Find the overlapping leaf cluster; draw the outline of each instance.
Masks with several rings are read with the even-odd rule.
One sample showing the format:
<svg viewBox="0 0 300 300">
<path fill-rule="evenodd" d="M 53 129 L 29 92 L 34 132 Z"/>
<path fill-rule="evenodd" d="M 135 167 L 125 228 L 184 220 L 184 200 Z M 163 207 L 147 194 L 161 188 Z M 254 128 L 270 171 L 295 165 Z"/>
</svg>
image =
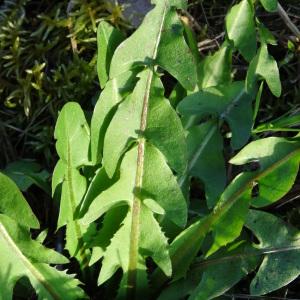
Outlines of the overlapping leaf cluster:
<svg viewBox="0 0 300 300">
<path fill-rule="evenodd" d="M 193 57 L 183 37 L 183 28 L 176 9 L 186 7 L 179 1 L 157 1 L 155 8 L 147 15 L 142 25 L 131 37 L 119 44 L 123 38 L 121 34 L 106 23 L 100 23 L 98 37 L 100 45 L 98 65 L 100 82 L 104 89 L 96 106 L 91 122 L 91 132 L 78 105 L 71 103 L 67 104 L 60 114 L 55 130 L 56 146 L 60 159 L 56 167 L 53 178 L 53 192 L 61 185 L 61 202 L 58 226 L 67 225 L 66 246 L 72 256 L 82 253 L 84 236 L 87 225 L 103 216 L 102 226 L 94 242 L 92 263 L 102 258 L 102 265 L 99 278 L 100 284 L 108 280 L 120 267 L 124 273 L 119 293 L 120 297 L 124 294 L 133 298 L 147 287 L 146 258 L 151 257 L 167 276 L 171 276 L 172 270 L 168 247 L 168 237 L 173 226 L 181 227 L 185 226 L 187 218 L 186 202 L 173 172 L 180 176 L 186 170 L 187 154 L 184 132 L 180 119 L 164 95 L 164 87 L 160 78 L 160 70 L 165 70 L 177 79 L 186 89 L 194 90 L 196 70 Z M 85 177 L 79 172 L 89 165 L 98 169 L 85 196 L 86 188 Z M 86 212 L 83 219 L 79 221 L 79 217 Z M 83 257 L 77 258 L 83 263 Z M 153 19 L 158 21 L 153 26 Z M 99 182 L 103 189 L 98 187 Z"/>
<path fill-rule="evenodd" d="M 184 117 L 185 126 L 188 130 L 187 140 L 190 151 L 188 172 L 179 181 L 183 186 L 190 176 L 199 178 L 205 186 L 207 206 L 213 210 L 191 225 L 172 242 L 170 250 L 173 266 L 173 275 L 177 281 L 164 291 L 158 299 L 179 299 L 190 294 L 189 299 L 212 299 L 224 293 L 242 278 L 255 269 L 260 262 L 255 256 L 260 256 L 264 252 L 254 254 L 248 247 L 253 247 L 246 241 L 233 242 L 240 237 L 244 224 L 250 228 L 258 237 L 262 235 L 266 227 L 270 229 L 269 222 L 279 222 L 277 217 L 249 210 L 250 205 L 260 209 L 281 199 L 293 187 L 299 168 L 299 139 L 267 138 L 252 142 L 228 162 L 234 165 L 243 165 L 246 170 L 234 178 L 226 188 L 226 165 L 223 155 L 223 139 L 220 133 L 226 123 L 230 127 L 231 147 L 234 151 L 245 145 L 250 138 L 260 100 L 263 84 L 258 91 L 257 85 L 260 80 L 265 81 L 273 94 L 278 97 L 282 94 L 278 68 L 274 59 L 268 52 L 268 44 L 276 43 L 272 35 L 255 16 L 255 7 L 252 1 L 244 0 L 233 6 L 226 18 L 226 40 L 218 52 L 199 63 L 199 91 L 189 95 L 179 103 L 178 110 Z M 251 285 L 252 295 L 262 295 L 275 290 L 289 283 L 297 275 L 279 271 L 285 263 L 284 254 L 267 255 Z M 237 51 L 250 63 L 245 81 L 240 82 L 232 81 L 230 67 L 232 54 Z M 280 235 L 274 244 L 269 243 L 268 247 L 282 248 L 290 252 L 290 257 L 297 256 L 297 229 L 290 238 L 293 242 L 284 242 L 284 235 Z M 266 10 L 276 11 L 277 1 L 260 1 Z M 153 280 L 158 289 L 162 286 L 163 277 L 158 271 L 153 275 Z M 264 218 L 259 226 L 248 226 L 247 218 L 252 221 L 260 217 Z M 272 277 L 268 274 L 276 269 L 281 275 Z M 199 264 L 193 259 L 202 252 Z M 229 263 L 225 262 L 227 255 L 231 258 Z M 280 223 L 283 232 L 286 225 Z M 253 111 L 253 100 L 256 100 Z M 283 179 L 282 174 L 288 174 Z M 239 254 L 232 254 L 235 250 Z"/>
<path fill-rule="evenodd" d="M 299 275 L 300 232 L 276 216 L 260 210 L 281 199 L 290 191 L 298 175 L 300 156 L 300 139 L 298 135 L 289 138 L 277 137 L 260 138 L 259 132 L 268 130 L 274 122 L 279 127 L 284 123 L 282 118 L 255 128 L 255 121 L 265 85 L 278 98 L 281 94 L 281 83 L 277 63 L 268 51 L 268 44 L 276 44 L 275 39 L 254 13 L 258 4 L 270 12 L 276 11 L 277 0 L 241 0 L 231 8 L 226 18 L 226 34 L 224 42 L 216 53 L 200 59 L 190 28 L 181 21 L 180 13 L 188 8 L 185 0 L 153 0 L 154 7 L 145 18 L 141 26 L 128 38 L 108 23 L 101 22 L 97 31 L 98 51 L 97 70 L 102 91 L 92 116 L 86 115 L 77 102 L 68 102 L 61 111 L 55 129 L 56 148 L 59 158 L 52 177 L 52 194 L 60 203 L 57 229 L 66 228 L 65 248 L 79 263 L 82 273 L 86 275 L 88 268 L 100 261 L 100 271 L 97 284 L 109 287 L 118 281 L 118 291 L 109 294 L 120 299 L 214 299 L 223 294 L 251 272 L 257 271 L 249 286 L 252 295 L 263 295 L 285 286 Z M 22 277 L 27 277 L 40 299 L 82 299 L 86 297 L 79 286 L 79 281 L 52 266 L 69 262 L 64 256 L 43 246 L 44 231 L 36 240 L 32 239 L 30 230 L 39 228 L 39 223 L 17 186 L 5 175 L 0 173 L 0 299 L 12 299 L 14 287 Z M 237 81 L 232 73 L 231 65 L 232 55 L 240 55 L 249 65 L 245 79 Z M 35 167 L 35 172 L 29 172 L 22 189 L 35 182 L 42 185 Z M 195 181 L 200 184 L 204 193 L 191 197 Z M 175 85 L 171 93 L 165 89 L 165 81 L 171 78 Z M 11 176 L 21 176 L 11 168 Z M 255 236 L 259 242 L 254 243 L 250 236 Z"/>
<path fill-rule="evenodd" d="M 122 270 L 122 276 L 117 296 L 121 299 L 141 299 L 149 296 L 161 299 L 212 299 L 221 295 L 259 266 L 250 288 L 253 295 L 266 294 L 287 284 L 300 273 L 296 266 L 290 274 L 282 266 L 285 262 L 283 252 L 288 252 L 289 266 L 296 263 L 299 250 L 298 232 L 273 216 L 250 208 L 263 208 L 281 199 L 292 188 L 298 172 L 300 155 L 300 141 L 298 136 L 292 138 L 270 137 L 262 139 L 255 135 L 254 125 L 265 81 L 270 91 L 278 98 L 282 92 L 277 63 L 268 52 L 268 44 L 276 43 L 274 37 L 255 15 L 256 5 L 262 5 L 267 11 L 274 11 L 278 1 L 257 1 L 243 0 L 232 7 L 226 18 L 226 39 L 217 52 L 201 60 L 195 48 L 188 28 L 180 22 L 179 11 L 186 9 L 186 1 L 174 0 L 157 1 L 153 9 L 145 18 L 141 26 L 127 39 L 107 23 L 100 23 L 98 30 L 98 71 L 100 84 L 104 88 L 96 105 L 89 125 L 78 104 L 68 103 L 61 111 L 55 131 L 57 151 L 60 157 L 53 176 L 53 193 L 60 194 L 61 202 L 58 227 L 66 225 L 66 247 L 71 255 L 76 257 L 83 268 L 101 260 L 98 282 L 101 286 Z M 206 200 L 205 209 L 193 211 L 192 206 L 195 201 L 188 198 L 191 178 L 197 178 L 203 184 Z M 232 75 L 231 62 L 233 54 L 241 55 L 249 65 L 245 80 L 236 81 Z M 177 82 L 170 97 L 172 105 L 166 97 L 163 75 L 172 76 Z M 278 222 L 278 239 L 273 240 L 264 231 Z M 246 227 L 261 241 L 259 245 L 251 243 Z M 229 166 L 237 166 L 232 179 L 227 176 Z M 265 276 L 281 267 L 284 271 L 278 276 Z M 237 151 L 241 151 L 228 161 L 223 154 Z M 195 219 L 189 218 L 188 209 L 197 215 Z M 180 231 L 188 223 L 187 229 Z M 254 140 L 247 145 L 250 138 Z"/>
</svg>

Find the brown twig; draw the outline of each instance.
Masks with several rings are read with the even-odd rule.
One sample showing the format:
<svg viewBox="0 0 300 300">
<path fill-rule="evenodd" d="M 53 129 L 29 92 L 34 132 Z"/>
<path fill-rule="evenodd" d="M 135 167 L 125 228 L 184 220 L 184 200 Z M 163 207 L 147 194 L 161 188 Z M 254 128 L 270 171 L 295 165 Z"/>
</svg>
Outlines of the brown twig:
<svg viewBox="0 0 300 300">
<path fill-rule="evenodd" d="M 284 22 L 287 26 L 299 40 L 300 38 L 300 31 L 296 26 L 291 20 L 287 13 L 286 12 L 283 8 L 279 2 L 278 4 L 278 13 Z"/>
</svg>

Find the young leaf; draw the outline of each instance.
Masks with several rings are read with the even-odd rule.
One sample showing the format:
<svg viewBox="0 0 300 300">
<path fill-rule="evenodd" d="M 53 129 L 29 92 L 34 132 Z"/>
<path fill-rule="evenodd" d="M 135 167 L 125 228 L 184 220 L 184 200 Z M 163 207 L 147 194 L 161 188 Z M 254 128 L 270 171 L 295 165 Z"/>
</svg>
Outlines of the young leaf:
<svg viewBox="0 0 300 300">
<path fill-rule="evenodd" d="M 101 88 L 103 89 L 108 79 L 110 64 L 113 54 L 118 45 L 123 41 L 125 37 L 119 30 L 115 28 L 105 21 L 100 21 L 97 31 L 97 42 L 98 46 L 97 65 L 97 71 L 100 83 Z"/>
<path fill-rule="evenodd" d="M 256 43 L 256 32 L 254 18 L 254 9 L 253 5 L 252 0 L 243 0 L 238 4 L 234 5 L 229 12 L 226 17 L 226 27 L 228 38 L 233 42 L 235 49 L 236 47 L 239 51 L 247 61 L 251 61 L 254 56 L 255 56 L 257 44 Z"/>
<path fill-rule="evenodd" d="M 269 44 L 273 45 L 277 45 L 277 43 L 276 39 L 272 33 L 271 33 L 267 27 L 265 27 L 263 23 L 259 22 L 258 25 L 259 34 L 261 43 Z"/>
<path fill-rule="evenodd" d="M 300 273 L 300 261 L 299 257 L 300 252 L 299 231 L 295 228 L 287 224 L 280 219 L 266 212 L 250 210 L 247 220 L 246 225 L 256 236 L 260 243 L 256 246 L 259 248 L 280 248 L 282 247 L 291 250 L 287 252 L 274 252 L 266 255 L 254 279 L 252 280 L 250 289 L 252 295 L 264 295 L 280 288 L 286 285 L 298 277 Z"/>
<path fill-rule="evenodd" d="M 256 121 L 260 106 L 262 95 L 262 94 L 264 87 L 264 82 L 261 82 L 258 92 L 256 96 L 254 108 L 253 117 L 253 126 L 254 126 Z"/>
<path fill-rule="evenodd" d="M 249 68 L 247 73 L 246 84 L 247 91 L 251 91 L 256 83 L 260 76 L 265 80 L 271 91 L 276 97 L 280 97 L 281 93 L 281 85 L 280 76 L 277 64 L 273 57 L 269 55 L 267 45 L 263 43 L 260 48 L 257 54 L 250 63 Z"/>
<path fill-rule="evenodd" d="M 41 231 L 37 237 L 36 236 L 36 241 L 42 244 L 43 244 L 45 240 L 47 237 L 48 233 L 48 229 L 44 229 L 46 230 Z"/>
<path fill-rule="evenodd" d="M 110 72 L 110 78 L 113 78 L 139 65 L 158 65 L 175 77 L 186 89 L 193 90 L 196 84 L 196 65 L 194 58 L 183 37 L 183 27 L 176 12 L 176 8 L 183 8 L 185 1 L 169 0 L 155 0 L 156 7 L 148 13 L 140 27 L 126 40 L 116 49 L 111 65 Z"/>
<path fill-rule="evenodd" d="M 201 76 L 199 72 L 199 65 L 201 61 L 199 52 L 198 48 L 198 44 L 196 36 L 193 30 L 192 25 L 190 21 L 187 17 L 183 16 L 181 16 L 182 26 L 183 24 L 184 30 L 184 35 L 188 45 L 194 58 L 195 63 L 197 72 L 197 78 L 196 82 L 198 83 L 200 76 Z"/>
<path fill-rule="evenodd" d="M 66 246 L 72 257 L 78 254 L 77 258 L 82 262 L 86 260 L 86 256 L 85 252 L 82 248 L 82 236 L 86 229 L 77 221 L 79 206 L 86 190 L 86 178 L 80 174 L 79 169 L 83 164 L 89 164 L 88 154 L 90 138 L 89 133 L 89 128 L 83 112 L 78 104 L 73 102 L 70 102 L 64 106 L 59 116 L 55 128 L 56 148 L 60 158 L 54 171 L 53 188 L 56 188 L 59 183 L 62 183 L 60 209 L 57 228 L 67 225 Z"/>
</svg>

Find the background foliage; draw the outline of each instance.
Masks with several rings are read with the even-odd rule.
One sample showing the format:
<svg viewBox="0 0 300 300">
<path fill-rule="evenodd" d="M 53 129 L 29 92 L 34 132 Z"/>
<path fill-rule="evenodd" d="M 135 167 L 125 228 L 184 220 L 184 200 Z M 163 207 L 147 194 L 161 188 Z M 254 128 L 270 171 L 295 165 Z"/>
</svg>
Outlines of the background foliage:
<svg viewBox="0 0 300 300">
<path fill-rule="evenodd" d="M 120 7 L 108 1 L 91 0 L 83 1 L 51 1 L 7 0 L 0 5 L 0 66 L 0 92 L 1 96 L 0 107 L 1 121 L 0 125 L 1 135 L 1 163 L 2 167 L 8 162 L 23 157 L 40 157 L 44 165 L 49 167 L 54 165 L 55 158 L 52 151 L 53 143 L 53 125 L 57 117 L 57 113 L 64 103 L 71 101 L 77 101 L 90 110 L 97 96 L 98 84 L 95 67 L 96 61 L 96 38 L 95 34 L 97 25 L 101 19 L 108 20 L 118 27 L 125 27 L 125 23 L 122 19 Z"/>
</svg>

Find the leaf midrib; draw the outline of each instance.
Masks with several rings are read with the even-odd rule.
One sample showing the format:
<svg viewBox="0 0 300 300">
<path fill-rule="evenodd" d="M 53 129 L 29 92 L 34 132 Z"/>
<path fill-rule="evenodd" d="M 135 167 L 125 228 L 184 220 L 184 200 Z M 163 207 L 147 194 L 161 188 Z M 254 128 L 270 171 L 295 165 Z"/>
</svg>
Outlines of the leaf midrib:
<svg viewBox="0 0 300 300">
<path fill-rule="evenodd" d="M 85 249 L 82 248 L 83 244 L 82 236 L 83 236 L 79 223 L 74 216 L 75 213 L 77 208 L 75 197 L 75 194 L 73 186 L 72 166 L 71 159 L 71 154 L 70 139 L 68 139 L 67 144 L 67 155 L 68 159 L 67 166 L 67 181 L 68 187 L 70 194 L 70 198 L 72 213 L 72 220 L 70 221 L 74 222 L 75 230 L 76 231 L 79 253 L 81 257 L 83 265 L 87 264 L 88 263 L 88 259 L 85 252 Z"/>
<path fill-rule="evenodd" d="M 137 276 L 138 259 L 139 245 L 140 223 L 141 203 L 140 195 L 143 183 L 144 164 L 145 148 L 146 141 L 143 136 L 146 129 L 147 123 L 149 103 L 150 92 L 153 76 L 154 70 L 149 70 L 149 74 L 147 80 L 146 89 L 144 94 L 142 112 L 140 126 L 140 135 L 138 145 L 138 151 L 136 171 L 135 185 L 134 190 L 134 197 L 132 207 L 131 222 L 129 262 L 128 269 L 127 288 L 128 286 L 127 295 L 127 299 L 135 299 L 135 292 Z M 167 5 L 164 1 L 164 8 L 160 25 L 155 44 L 153 51 L 152 59 L 155 60 L 157 54 L 160 41 L 163 29 L 167 10 Z"/>
<path fill-rule="evenodd" d="M 300 245 L 296 245 L 294 246 L 281 246 L 275 247 L 257 248 L 253 248 L 252 251 L 239 252 L 231 255 L 227 255 L 222 257 L 216 258 L 211 258 L 195 263 L 191 269 L 194 271 L 199 270 L 199 271 L 204 269 L 209 266 L 214 265 L 220 264 L 224 262 L 244 259 L 248 258 L 250 256 L 258 256 L 279 254 L 294 251 L 299 251 L 300 249 Z"/>
</svg>

